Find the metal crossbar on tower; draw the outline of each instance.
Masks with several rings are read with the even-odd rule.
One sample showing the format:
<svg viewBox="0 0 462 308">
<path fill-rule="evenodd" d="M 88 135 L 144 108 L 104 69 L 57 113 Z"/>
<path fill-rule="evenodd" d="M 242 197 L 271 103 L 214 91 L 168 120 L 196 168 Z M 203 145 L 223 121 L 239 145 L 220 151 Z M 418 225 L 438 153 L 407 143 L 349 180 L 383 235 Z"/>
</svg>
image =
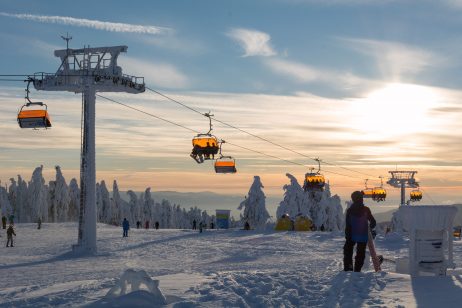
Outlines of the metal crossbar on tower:
<svg viewBox="0 0 462 308">
<path fill-rule="evenodd" d="M 405 197 L 405 189 L 408 188 L 415 188 L 419 187 L 419 183 L 416 181 L 414 177 L 417 172 L 418 171 L 401 171 L 395 170 L 397 171 L 389 171 L 390 175 L 391 173 L 391 178 L 386 183 L 396 188 L 400 188 L 401 190 L 401 202 L 400 204 L 401 206 L 406 204 Z"/>
<path fill-rule="evenodd" d="M 127 51 L 128 46 L 113 46 L 92 48 L 55 50 L 54 54 L 61 59 L 61 64 L 56 73 L 52 74 L 44 73 L 35 73 L 33 77 L 33 83 L 36 90 L 51 91 L 67 91 L 77 93 L 82 93 L 83 103 L 83 132 L 81 148 L 80 178 L 81 190 L 78 237 L 78 243 L 73 246 L 73 250 L 86 253 L 96 253 L 96 187 L 95 146 L 95 104 L 96 92 L 125 92 L 135 94 L 145 92 L 144 78 L 126 75 L 122 73 L 122 68 L 116 64 L 120 53 Z"/>
</svg>

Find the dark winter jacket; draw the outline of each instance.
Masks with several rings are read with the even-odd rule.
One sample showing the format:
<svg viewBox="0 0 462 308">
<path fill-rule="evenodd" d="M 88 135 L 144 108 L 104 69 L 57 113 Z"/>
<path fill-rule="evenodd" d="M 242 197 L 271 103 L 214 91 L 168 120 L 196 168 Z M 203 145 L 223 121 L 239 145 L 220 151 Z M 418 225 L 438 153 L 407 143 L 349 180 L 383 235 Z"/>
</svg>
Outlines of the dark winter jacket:
<svg viewBox="0 0 462 308">
<path fill-rule="evenodd" d="M 345 238 L 352 241 L 357 242 L 363 242 L 363 243 L 368 241 L 368 227 L 370 226 L 371 229 L 375 228 L 376 222 L 374 218 L 371 213 L 370 209 L 362 203 L 353 203 L 348 209 L 346 213 L 345 226 Z"/>
<path fill-rule="evenodd" d="M 15 234 L 13 226 L 10 225 L 7 230 L 7 237 L 11 238 L 14 234 L 15 237 L 17 235 Z"/>
<path fill-rule="evenodd" d="M 122 224 L 123 229 L 125 230 L 129 230 L 129 222 L 128 220 L 124 220 Z"/>
</svg>

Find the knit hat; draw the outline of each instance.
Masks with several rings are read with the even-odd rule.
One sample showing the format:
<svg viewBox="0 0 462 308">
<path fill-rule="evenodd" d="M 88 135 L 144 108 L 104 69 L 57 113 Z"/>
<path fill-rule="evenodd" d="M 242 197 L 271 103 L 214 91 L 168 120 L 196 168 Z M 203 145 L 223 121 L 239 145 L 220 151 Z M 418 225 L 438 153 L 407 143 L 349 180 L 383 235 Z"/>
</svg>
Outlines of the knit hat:
<svg viewBox="0 0 462 308">
<path fill-rule="evenodd" d="M 353 202 L 363 202 L 363 193 L 360 191 L 355 191 L 351 194 L 351 198 Z"/>
</svg>

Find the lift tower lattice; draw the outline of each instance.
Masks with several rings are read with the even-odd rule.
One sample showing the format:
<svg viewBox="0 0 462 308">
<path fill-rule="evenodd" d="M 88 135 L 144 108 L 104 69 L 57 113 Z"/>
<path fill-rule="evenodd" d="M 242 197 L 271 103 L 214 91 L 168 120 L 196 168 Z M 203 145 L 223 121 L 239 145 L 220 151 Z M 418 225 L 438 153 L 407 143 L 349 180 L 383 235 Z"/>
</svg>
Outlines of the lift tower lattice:
<svg viewBox="0 0 462 308">
<path fill-rule="evenodd" d="M 418 171 L 401 171 L 395 170 L 397 171 L 389 171 L 390 175 L 391 173 L 391 178 L 386 183 L 394 187 L 402 189 L 401 190 L 401 199 L 400 206 L 405 205 L 406 205 L 405 196 L 405 189 L 408 188 L 415 188 L 419 187 L 419 183 L 416 181 L 414 177 L 417 172 Z"/>
<path fill-rule="evenodd" d="M 33 79 L 34 86 L 37 90 L 50 91 L 65 91 L 77 93 L 82 93 L 83 105 L 83 128 L 81 144 L 80 179 L 81 192 L 79 218 L 78 243 L 72 247 L 74 251 L 85 253 L 96 253 L 96 177 L 95 154 L 95 108 L 96 92 L 125 92 L 135 94 L 145 92 L 144 78 L 126 75 L 122 73 L 122 68 L 116 64 L 120 53 L 127 51 L 128 46 L 113 46 L 105 47 L 74 49 L 55 50 L 54 54 L 61 59 L 61 64 L 56 73 L 52 74 L 44 73 L 35 73 Z"/>
</svg>

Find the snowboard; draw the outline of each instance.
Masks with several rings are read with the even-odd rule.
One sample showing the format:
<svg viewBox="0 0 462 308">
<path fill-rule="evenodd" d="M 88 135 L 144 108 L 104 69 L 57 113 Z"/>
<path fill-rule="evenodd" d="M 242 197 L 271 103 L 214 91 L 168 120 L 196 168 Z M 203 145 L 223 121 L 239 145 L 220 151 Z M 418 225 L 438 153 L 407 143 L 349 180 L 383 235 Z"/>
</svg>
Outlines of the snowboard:
<svg viewBox="0 0 462 308">
<path fill-rule="evenodd" d="M 372 235 L 371 230 L 369 227 L 368 234 L 368 240 L 367 244 L 371 257 L 375 272 L 376 271 L 377 272 L 381 271 L 381 265 L 383 261 L 383 256 L 381 255 L 377 255 L 377 253 L 375 249 L 374 241 Z"/>
</svg>

